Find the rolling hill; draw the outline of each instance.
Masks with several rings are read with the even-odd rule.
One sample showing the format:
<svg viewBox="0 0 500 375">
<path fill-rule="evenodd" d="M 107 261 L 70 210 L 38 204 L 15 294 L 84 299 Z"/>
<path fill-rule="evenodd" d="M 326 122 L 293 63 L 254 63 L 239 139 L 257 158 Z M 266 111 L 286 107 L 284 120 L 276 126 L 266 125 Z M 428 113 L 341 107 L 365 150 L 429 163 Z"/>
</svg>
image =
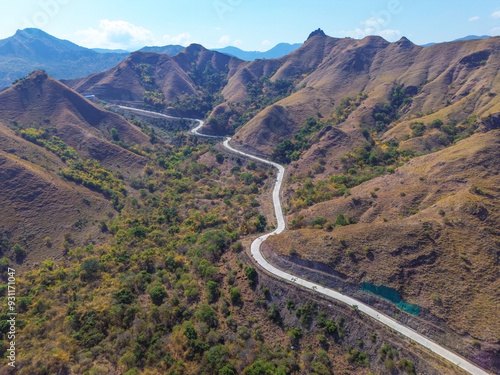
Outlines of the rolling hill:
<svg viewBox="0 0 500 375">
<path fill-rule="evenodd" d="M 1 169 L 0 188 L 3 207 L 0 219 L 2 234 L 11 245 L 1 250 L 3 254 L 16 243 L 21 245 L 27 253 L 16 256 L 20 262 L 26 257 L 27 264 L 33 265 L 50 257 L 60 258 L 68 245 L 73 246 L 102 242 L 108 235 L 99 229 L 99 222 L 115 216 L 118 199 L 123 200 L 121 187 L 126 188 L 128 181 L 141 175 L 148 159 L 135 151 L 151 145 L 148 136 L 118 115 L 104 110 L 87 100 L 41 71 L 35 71 L 0 94 L 0 159 Z M 116 195 L 111 189 L 118 190 Z M 91 158 L 94 162 L 88 163 Z"/>
<path fill-rule="evenodd" d="M 118 138 L 129 147 L 136 145 L 148 145 L 149 138 L 136 127 L 126 121 L 120 116 L 102 109 L 47 75 L 42 71 L 35 71 L 26 78 L 0 94 L 0 119 L 23 128 L 32 127 L 48 130 L 54 129 L 55 133 L 66 143 L 77 151 L 82 157 L 96 159 L 110 169 L 116 169 L 119 164 L 124 162 L 128 164 L 130 171 L 140 170 L 144 167 L 146 159 L 118 145 L 112 143 L 112 129 L 116 129 Z"/>
<path fill-rule="evenodd" d="M 478 340 L 488 345 L 496 344 L 500 329 L 500 321 L 489 317 L 494 316 L 500 302 L 498 266 L 500 261 L 498 223 L 499 173 L 498 169 L 500 133 L 497 122 L 496 129 L 484 128 L 474 135 L 438 152 L 414 158 L 391 174 L 378 177 L 351 188 L 348 194 L 335 197 L 295 211 L 289 218 L 289 226 L 296 229 L 269 239 L 268 250 L 274 259 L 283 259 L 311 270 L 321 270 L 335 280 L 334 285 L 362 298 L 367 298 L 367 294 L 359 293 L 364 282 L 397 290 L 403 300 L 419 307 L 425 320 L 441 327 L 447 327 L 460 336 L 450 341 L 458 342 L 465 352 L 473 352 L 473 340 Z M 306 190 L 303 182 L 289 186 L 285 194 L 290 201 L 298 198 L 292 191 Z M 488 355 L 488 366 L 498 368 L 498 344 Z M 339 222 L 339 215 L 349 218 L 350 226 Z M 338 227 L 332 228 L 328 223 L 338 223 Z"/>
<path fill-rule="evenodd" d="M 193 44 L 174 56 L 145 52 L 136 52 L 117 66 L 104 72 L 95 74 L 85 78 L 76 80 L 64 81 L 69 86 L 81 93 L 93 94 L 105 100 L 144 102 L 151 107 L 158 109 L 164 108 L 167 103 L 184 101 L 189 98 L 192 100 L 201 102 L 214 93 L 221 90 L 227 80 L 244 61 L 216 52 L 210 51 L 199 45 Z M 205 111 L 211 108 L 207 107 Z"/>
<path fill-rule="evenodd" d="M 375 124 L 374 111 L 376 106 L 388 102 L 395 84 L 402 85 L 408 98 L 403 113 L 409 118 L 418 114 L 430 114 L 449 108 L 442 113 L 451 120 L 462 121 L 474 112 L 479 115 L 486 115 L 498 108 L 498 98 L 493 94 L 497 76 L 499 38 L 494 38 L 439 44 L 424 48 L 415 45 L 404 38 L 395 43 L 389 43 L 379 37 L 367 37 L 361 40 L 331 38 L 319 33 L 311 36 L 302 47 L 278 61 L 276 73 L 269 79 L 297 79 L 296 92 L 263 110 L 236 133 L 236 137 L 243 143 L 251 146 L 259 151 L 270 154 L 279 137 L 285 134 L 293 136 L 308 117 L 329 118 L 345 97 L 353 97 L 362 92 L 369 96 L 349 117 L 343 125 L 334 129 L 343 131 L 350 142 L 360 141 L 359 123 L 371 129 Z M 237 73 L 228 83 L 223 93 L 228 100 L 241 100 L 246 94 L 241 88 L 245 78 Z M 332 147 L 323 147 L 327 155 L 332 152 Z M 255 62 L 246 68 L 255 69 Z M 331 137 L 325 133 L 325 138 Z"/>
</svg>

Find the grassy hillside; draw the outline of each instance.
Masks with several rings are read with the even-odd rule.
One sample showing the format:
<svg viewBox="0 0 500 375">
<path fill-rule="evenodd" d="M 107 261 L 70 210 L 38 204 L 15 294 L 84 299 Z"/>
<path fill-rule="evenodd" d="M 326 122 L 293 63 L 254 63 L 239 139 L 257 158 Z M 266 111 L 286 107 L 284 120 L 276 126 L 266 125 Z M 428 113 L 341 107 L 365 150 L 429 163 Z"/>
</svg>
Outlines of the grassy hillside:
<svg viewBox="0 0 500 375">
<path fill-rule="evenodd" d="M 137 127 L 126 121 L 118 115 L 105 111 L 62 84 L 54 80 L 42 71 L 35 71 L 12 87 L 0 93 L 0 118 L 13 129 L 37 128 L 51 132 L 77 151 L 82 157 L 96 159 L 108 168 L 115 170 L 120 163 L 126 163 L 128 167 L 128 173 L 134 173 L 141 170 L 146 165 L 146 158 L 140 155 L 140 147 L 148 147 L 149 141 L 148 136 Z M 138 150 L 134 152 L 134 146 L 140 146 Z"/>
<path fill-rule="evenodd" d="M 32 266 L 50 257 L 59 258 L 72 246 L 102 242 L 110 235 L 102 229 L 102 222 L 116 216 L 123 205 L 126 196 L 131 192 L 133 181 L 142 176 L 149 157 L 146 150 L 152 146 L 147 135 L 138 127 L 126 121 L 119 115 L 103 110 L 40 71 L 36 71 L 0 94 L 0 146 L 2 168 L 1 191 L 3 206 L 1 222 L 2 236 L 5 240 L 1 249 L 3 255 L 24 266 Z"/>
<path fill-rule="evenodd" d="M 55 173 L 49 171 L 43 167 L 5 152 L 0 151 L 0 194 L 3 204 L 1 214 L 2 256 L 9 256 L 15 264 L 22 264 L 26 267 L 33 267 L 50 257 L 59 258 L 66 252 L 69 246 L 88 244 L 105 240 L 107 236 L 99 228 L 99 220 L 104 220 L 108 218 L 107 214 L 114 216 L 112 204 L 97 193 L 61 180 Z M 42 157 L 52 165 L 56 165 L 52 156 L 21 142 L 17 146 L 12 142 L 9 146 L 30 148 L 36 158 Z"/>
<path fill-rule="evenodd" d="M 483 133 L 478 133 L 441 151 L 415 158 L 388 175 L 377 177 L 351 188 L 345 186 L 349 173 L 340 179 L 334 176 L 326 180 L 299 180 L 286 191 L 290 208 L 289 225 L 293 230 L 268 240 L 270 249 L 291 261 L 302 265 L 304 261 L 314 262 L 307 267 L 321 269 L 351 286 L 350 292 L 357 294 L 363 282 L 395 289 L 404 301 L 420 307 L 425 320 L 456 333 L 471 346 L 463 351 L 473 351 L 473 342 L 483 343 L 488 350 L 498 351 L 497 339 L 500 333 L 500 320 L 493 318 L 500 302 L 499 254 L 498 211 L 498 170 L 500 131 L 493 130 Z M 491 353 L 486 361 L 491 366 L 499 366 Z M 309 200 L 318 203 L 307 206 Z"/>
<path fill-rule="evenodd" d="M 117 66 L 107 71 L 92 75 L 86 78 L 64 82 L 81 93 L 92 94 L 109 101 L 117 101 L 140 102 L 150 108 L 157 110 L 162 110 L 169 107 L 182 114 L 202 116 L 213 107 L 214 103 L 218 100 L 215 95 L 220 92 L 235 69 L 243 62 L 239 59 L 216 52 L 210 51 L 199 45 L 193 44 L 174 56 L 145 52 L 136 52 Z"/>
</svg>

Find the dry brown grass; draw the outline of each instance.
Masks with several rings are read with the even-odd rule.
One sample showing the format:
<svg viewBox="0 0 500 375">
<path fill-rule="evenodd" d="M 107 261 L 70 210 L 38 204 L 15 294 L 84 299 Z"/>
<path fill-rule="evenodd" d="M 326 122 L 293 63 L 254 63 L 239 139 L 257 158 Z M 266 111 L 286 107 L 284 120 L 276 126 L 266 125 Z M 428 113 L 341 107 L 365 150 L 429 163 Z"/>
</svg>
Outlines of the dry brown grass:
<svg viewBox="0 0 500 375">
<path fill-rule="evenodd" d="M 499 247 L 500 241 L 498 229 L 500 218 L 498 163 L 500 138 L 500 130 L 477 134 L 445 150 L 414 159 L 391 175 L 376 178 L 352 189 L 349 197 L 341 197 L 315 205 L 299 213 L 307 219 L 322 216 L 333 223 L 339 213 L 355 219 L 359 224 L 336 228 L 331 232 L 315 229 L 294 230 L 268 239 L 273 250 L 284 256 L 289 255 L 292 248 L 304 259 L 328 265 L 333 270 L 345 276 L 347 281 L 357 284 L 366 281 L 396 288 L 409 303 L 420 305 L 445 322 L 453 331 L 495 344 L 500 334 L 500 319 L 496 318 L 500 302 Z"/>
<path fill-rule="evenodd" d="M 1 228 L 9 234 L 11 244 L 19 243 L 26 249 L 27 257 L 24 267 L 38 263 L 48 258 L 60 258 L 64 251 L 65 233 L 71 233 L 71 246 L 80 246 L 102 241 L 107 237 L 98 228 L 99 220 L 108 219 L 107 212 L 114 212 L 111 203 L 107 201 L 99 194 L 72 183 L 65 182 L 52 172 L 48 172 L 37 165 L 0 151 L 0 198 L 3 203 L 0 215 Z M 81 219 L 86 224 L 80 229 L 76 228 L 75 224 Z M 50 237 L 50 244 L 46 242 L 45 237 Z"/>
<path fill-rule="evenodd" d="M 141 132 L 139 128 L 131 124 L 118 115 L 104 110 L 95 105 L 61 83 L 54 80 L 39 70 L 31 74 L 27 79 L 0 93 L 0 117 L 6 125 L 13 127 L 13 123 L 23 128 L 32 127 L 46 129 L 55 129 L 58 137 L 78 152 L 81 157 L 98 159 L 105 167 L 115 170 L 121 165 L 126 165 L 129 173 L 139 173 L 145 165 L 147 159 L 110 142 L 111 138 L 111 129 L 115 128 L 121 141 L 130 146 L 137 144 L 145 146 L 150 145 L 147 135 Z"/>
<path fill-rule="evenodd" d="M 482 116 L 499 111 L 499 100 L 496 94 L 500 83 L 497 71 L 500 38 L 454 43 L 445 43 L 426 48 L 417 47 L 405 40 L 390 44 L 376 37 L 368 37 L 360 41 L 349 39 L 337 39 L 319 36 L 310 39 L 299 49 L 278 60 L 280 67 L 273 78 L 294 78 L 303 73 L 304 77 L 296 86 L 300 90 L 262 111 L 237 132 L 236 136 L 241 142 L 269 155 L 277 140 L 292 136 L 309 116 L 317 117 L 319 112 L 325 118 L 339 103 L 342 98 L 355 95 L 363 90 L 369 98 L 355 111 L 340 129 L 349 133 L 360 124 L 369 127 L 374 123 L 372 112 L 375 104 L 386 101 L 395 82 L 415 92 L 412 104 L 404 113 L 400 123 L 386 134 L 387 139 L 394 137 L 399 140 L 407 131 L 412 117 L 429 114 L 421 120 L 430 121 L 436 118 L 461 121 L 474 113 Z M 337 153 L 331 151 L 331 142 L 320 142 L 313 147 L 317 150 L 304 156 L 304 160 L 313 159 L 318 150 L 326 153 L 328 158 L 338 158 Z M 339 145 L 355 145 L 359 138 L 359 131 Z M 227 86 L 237 87 L 233 81 L 240 77 L 236 74 Z M 308 64 L 300 61 L 299 57 L 307 57 Z M 281 108 L 278 117 L 273 107 Z M 227 99 L 232 100 L 230 95 L 225 93 Z M 416 149 L 423 149 L 422 144 Z"/>
</svg>

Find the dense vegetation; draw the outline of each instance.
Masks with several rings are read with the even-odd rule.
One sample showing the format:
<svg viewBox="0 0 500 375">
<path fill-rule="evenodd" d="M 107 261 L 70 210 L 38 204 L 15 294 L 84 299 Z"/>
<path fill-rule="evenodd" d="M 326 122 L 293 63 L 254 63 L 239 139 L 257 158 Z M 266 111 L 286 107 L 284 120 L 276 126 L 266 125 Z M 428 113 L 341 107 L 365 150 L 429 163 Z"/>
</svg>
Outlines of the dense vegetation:
<svg viewBox="0 0 500 375">
<path fill-rule="evenodd" d="M 196 85 L 200 92 L 200 95 L 182 95 L 177 97 L 167 105 L 183 115 L 203 117 L 218 104 L 222 102 L 223 98 L 220 92 L 227 83 L 227 78 L 228 68 L 222 71 L 216 71 L 209 61 L 203 66 L 198 66 L 193 62 L 187 73 Z"/>
<path fill-rule="evenodd" d="M 406 93 L 403 86 L 395 83 L 389 97 L 389 102 L 377 104 L 373 110 L 373 117 L 375 121 L 375 128 L 377 132 L 382 132 L 386 129 L 388 125 L 399 117 L 402 110 L 412 102 L 412 97 L 410 94 Z"/>
<path fill-rule="evenodd" d="M 154 162 L 148 167 L 143 178 L 132 183 L 137 192 L 126 200 L 118 219 L 102 223 L 101 230 L 112 232 L 113 240 L 110 244 L 96 245 L 90 241 L 86 246 L 69 249 L 66 261 L 46 260 L 39 269 L 28 272 L 19 281 L 19 308 L 23 318 L 18 321 L 18 329 L 22 330 L 24 346 L 33 348 L 25 354 L 19 353 L 19 373 L 34 374 L 56 373 L 71 368 L 73 372 L 93 374 L 107 373 L 106 362 L 126 374 L 135 374 L 147 369 L 174 374 L 202 372 L 230 374 L 242 372 L 258 373 L 260 367 L 272 369 L 273 373 L 288 373 L 298 366 L 298 360 L 289 358 L 289 351 L 279 344 L 268 346 L 259 335 L 259 324 L 240 322 L 240 311 L 244 303 L 235 276 L 241 271 L 253 285 L 257 277 L 253 268 L 231 271 L 226 280 L 220 266 L 221 257 L 241 235 L 240 226 L 246 232 L 265 230 L 266 218 L 255 209 L 258 205 L 256 198 L 268 173 L 253 162 L 248 169 L 234 160 L 232 170 L 224 174 L 218 166 L 209 167 L 199 161 L 200 155 L 211 154 L 222 163 L 215 150 L 207 144 L 198 144 L 196 138 L 181 137 L 179 148 L 158 148 Z M 23 137 L 52 151 L 68 163 L 70 168 L 61 175 L 87 184 L 95 178 L 115 189 L 107 171 L 100 170 L 95 160 L 82 161 L 74 150 L 46 131 L 30 128 L 20 131 Z M 247 342 L 253 344 L 257 362 L 239 359 L 237 354 Z M 50 346 L 45 336 L 50 319 Z M 5 257 L 2 261 L 3 273 L 8 261 Z"/>
</svg>

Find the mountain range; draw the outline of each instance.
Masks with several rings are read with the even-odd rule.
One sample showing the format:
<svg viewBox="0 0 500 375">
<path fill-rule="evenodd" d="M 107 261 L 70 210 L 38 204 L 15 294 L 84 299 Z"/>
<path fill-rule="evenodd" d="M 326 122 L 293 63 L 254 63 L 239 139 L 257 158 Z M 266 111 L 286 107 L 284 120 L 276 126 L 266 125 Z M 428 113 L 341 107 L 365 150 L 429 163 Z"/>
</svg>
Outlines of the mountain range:
<svg viewBox="0 0 500 375">
<path fill-rule="evenodd" d="M 484 39 L 491 37 L 492 36 L 486 35 L 479 36 L 475 35 L 468 35 L 468 36 L 456 39 L 451 41 L 452 42 L 469 40 Z M 431 46 L 438 43 L 433 42 L 431 43 L 423 44 L 422 47 L 426 47 Z"/>
<path fill-rule="evenodd" d="M 15 80 L 25 76 L 35 69 L 43 69 L 56 78 L 75 78 L 83 76 L 112 67 L 124 59 L 129 53 L 109 53 L 103 54 L 77 45 L 69 41 L 56 38 L 38 29 L 26 29 L 17 31 L 15 35 L 6 39 L 0 40 L 0 87 L 7 87 Z"/>
<path fill-rule="evenodd" d="M 296 43 L 292 44 L 286 43 L 280 43 L 275 46 L 269 50 L 264 52 L 256 51 L 244 51 L 236 47 L 230 46 L 222 48 L 216 49 L 211 49 L 214 51 L 227 54 L 238 58 L 242 60 L 251 61 L 259 59 L 273 59 L 281 57 L 286 55 L 300 47 L 303 43 Z"/>
<path fill-rule="evenodd" d="M 87 214 L 89 231 L 101 240 L 107 236 L 98 226 L 107 215 L 115 219 L 124 199 L 139 210 L 159 206 L 158 213 L 136 221 L 130 219 L 131 211 L 124 210 L 126 230 L 119 231 L 117 243 L 132 235 L 134 243 L 144 236 L 144 226 L 153 223 L 155 231 L 148 244 L 165 245 L 157 226 L 165 223 L 173 212 L 169 205 L 178 197 L 167 194 L 160 199 L 149 195 L 162 181 L 189 195 L 183 207 L 188 213 L 200 201 L 208 211 L 211 197 L 229 197 L 233 193 L 219 191 L 214 182 L 202 193 L 182 179 L 182 173 L 194 173 L 196 180 L 213 165 L 210 174 L 224 182 L 232 174 L 248 179 L 247 191 L 258 189 L 258 177 L 242 171 L 238 160 L 227 159 L 215 149 L 207 148 L 202 160 L 179 166 L 175 163 L 194 152 L 195 142 L 183 136 L 175 140 L 188 146 L 172 156 L 170 168 L 162 156 L 152 157 L 154 126 L 128 121 L 81 96 L 93 95 L 104 102 L 130 105 L 175 115 L 204 118 L 207 123 L 203 131 L 215 135 L 233 134 L 233 146 L 274 160 L 288 167 L 283 196 L 289 231 L 273 237 L 264 245 L 267 257 L 279 265 L 310 276 L 376 306 L 494 372 L 500 371 L 500 320 L 496 318 L 500 301 L 499 164 L 500 124 L 500 37 L 476 38 L 421 47 L 404 37 L 393 44 L 376 35 L 359 39 L 330 37 L 318 28 L 295 50 L 278 58 L 247 61 L 193 44 L 172 55 L 143 51 L 134 52 L 109 69 L 80 78 L 58 81 L 38 70 L 0 93 L 0 161 L 3 175 L 0 181 L 0 196 L 6 207 L 1 229 L 36 249 L 30 260 L 40 261 L 57 250 L 38 245 L 47 236 L 65 244 L 64 231 L 84 225 L 78 221 L 79 211 Z M 211 224 L 208 216 L 193 215 L 188 222 L 206 228 Z M 255 202 L 263 218 L 273 223 L 272 211 Z M 57 217 L 67 209 L 60 197 L 76 202 L 66 217 Z M 49 222 L 40 221 L 45 206 L 49 208 Z M 244 221 L 238 231 L 246 234 L 251 223 Z M 55 49 L 72 48 L 82 52 L 67 41 Z M 146 269 L 154 268 L 154 262 L 141 258 Z M 175 245 L 181 255 L 188 240 Z M 106 176 L 106 189 L 94 180 Z M 85 244 L 83 232 L 73 241 Z M 172 221 L 167 230 L 180 231 Z M 96 160 L 100 165 L 88 166 L 88 159 Z M 147 177 L 150 185 L 137 183 Z M 238 204 L 226 211 L 233 215 Z M 137 193 L 129 185 L 142 188 Z"/>
<path fill-rule="evenodd" d="M 90 49 L 79 46 L 69 41 L 56 38 L 39 29 L 29 28 L 22 30 L 18 30 L 13 36 L 0 41 L 0 88 L 8 86 L 17 79 L 25 76 L 32 71 L 38 69 L 43 69 L 56 79 L 69 79 L 82 77 L 111 68 L 127 57 L 131 52 L 124 50 L 114 50 L 98 48 Z M 282 57 L 299 48 L 302 44 L 279 43 L 269 50 L 264 52 L 256 51 L 244 51 L 239 48 L 230 46 L 211 50 L 219 52 L 247 61 L 253 61 L 259 59 L 274 59 Z M 144 47 L 138 51 L 166 54 L 172 56 L 182 51 L 185 47 L 178 45 Z M 468 36 L 459 40 L 482 39 L 488 36 Z M 423 46 L 429 46 L 436 43 L 430 43 Z"/>
<path fill-rule="evenodd" d="M 56 38 L 39 29 L 30 28 L 18 31 L 13 36 L 0 41 L 0 88 L 9 86 L 15 80 L 23 77 L 37 69 L 45 70 L 56 79 L 69 79 L 82 77 L 111 68 L 127 57 L 131 52 L 123 50 L 90 49 L 79 46 L 69 41 Z M 227 47 L 217 51 L 246 60 L 252 60 L 260 58 L 273 58 L 280 57 L 299 47 L 301 44 L 293 44 L 281 43 L 266 52 L 248 52 L 235 47 Z M 173 56 L 185 48 L 179 45 L 168 45 L 161 47 L 144 47 L 139 51 L 148 52 L 154 52 Z"/>
</svg>

